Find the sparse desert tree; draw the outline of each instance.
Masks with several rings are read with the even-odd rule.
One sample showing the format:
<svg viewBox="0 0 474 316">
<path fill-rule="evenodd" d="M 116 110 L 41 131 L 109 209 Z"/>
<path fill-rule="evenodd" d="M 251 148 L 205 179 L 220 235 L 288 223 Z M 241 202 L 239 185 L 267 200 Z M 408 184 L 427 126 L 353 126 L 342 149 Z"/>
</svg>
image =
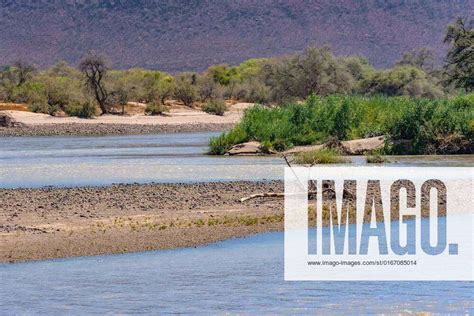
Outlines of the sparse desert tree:
<svg viewBox="0 0 474 316">
<path fill-rule="evenodd" d="M 146 103 L 157 102 L 164 104 L 167 99 L 173 96 L 173 77 L 169 75 L 165 74 L 156 74 L 145 76 L 143 84 L 143 99 Z"/>
<path fill-rule="evenodd" d="M 370 95 L 376 95 L 381 94 L 389 96 L 407 96 L 418 97 L 435 98 L 443 96 L 443 92 L 441 89 L 425 71 L 417 67 L 411 66 L 398 66 L 390 69 L 375 71 L 365 79 L 361 81 L 361 92 Z"/>
<path fill-rule="evenodd" d="M 198 90 L 199 96 L 202 101 L 207 101 L 213 99 L 222 98 L 223 92 L 223 88 L 219 82 L 217 82 L 215 78 L 209 74 L 205 74 L 201 76 L 197 79 Z"/>
<path fill-rule="evenodd" d="M 174 81 L 173 90 L 173 94 L 176 99 L 184 103 L 185 106 L 191 107 L 197 98 L 196 75 L 192 74 L 188 74 L 184 73 L 177 76 L 177 77 Z"/>
<path fill-rule="evenodd" d="M 404 53 L 401 58 L 401 59 L 396 62 L 396 66 L 403 66 L 407 65 L 410 66 L 414 66 L 424 70 L 428 72 L 433 70 L 434 66 L 434 54 L 432 50 L 427 48 L 423 48 L 419 49 L 414 49 Z"/>
<path fill-rule="evenodd" d="M 453 83 L 455 87 L 463 88 L 467 91 L 474 91 L 474 21 L 469 22 L 459 17 L 455 24 L 448 25 L 444 42 L 451 45 L 446 57 L 446 63 L 445 68 L 448 74 L 448 82 Z"/>
<path fill-rule="evenodd" d="M 125 115 L 125 107 L 128 103 L 129 99 L 129 91 L 132 90 L 133 92 L 133 87 L 129 90 L 127 89 L 123 86 L 119 86 L 113 91 L 109 93 L 108 100 L 108 104 L 115 105 L 120 105 L 121 107 L 121 115 Z"/>
<path fill-rule="evenodd" d="M 109 113 L 107 104 L 108 94 L 105 84 L 104 79 L 109 69 L 106 63 L 106 58 L 93 52 L 89 52 L 82 60 L 80 64 L 79 68 L 83 74 L 85 82 L 85 86 L 94 97 L 100 108 L 103 114 Z"/>
<path fill-rule="evenodd" d="M 26 83 L 27 81 L 31 79 L 36 71 L 36 67 L 33 65 L 22 59 L 19 59 L 13 64 L 14 68 L 14 73 L 16 74 L 17 80 L 17 86 L 19 87 Z"/>
<path fill-rule="evenodd" d="M 354 79 L 341 62 L 336 59 L 328 47 L 319 48 L 311 47 L 300 54 L 280 59 L 266 64 L 263 68 L 265 78 L 265 82 L 271 89 L 273 99 L 278 102 L 287 102 L 296 99 L 304 99 L 313 93 L 323 96 L 336 93 L 345 93 L 351 91 L 354 83 Z"/>
</svg>

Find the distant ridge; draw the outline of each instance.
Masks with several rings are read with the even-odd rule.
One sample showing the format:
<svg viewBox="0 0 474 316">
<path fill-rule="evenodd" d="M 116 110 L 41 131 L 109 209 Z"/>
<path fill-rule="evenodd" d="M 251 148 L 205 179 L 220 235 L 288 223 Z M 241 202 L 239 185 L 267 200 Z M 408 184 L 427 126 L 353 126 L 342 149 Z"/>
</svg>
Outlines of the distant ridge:
<svg viewBox="0 0 474 316">
<path fill-rule="evenodd" d="M 28 59 L 40 66 L 48 66 L 61 59 L 76 64 L 85 51 L 92 49 L 106 53 L 117 68 L 142 67 L 159 69 L 173 72 L 187 70 L 200 71 L 212 64 L 221 63 L 235 64 L 249 58 L 274 56 L 299 51 L 310 45 L 330 45 L 338 55 L 358 54 L 366 56 L 377 67 L 389 66 L 405 51 L 418 47 L 432 47 L 440 60 L 445 52 L 442 40 L 445 27 L 459 16 L 466 16 L 474 11 L 474 1 L 468 0 L 336 0 L 287 0 L 190 0 L 186 1 L 164 0 L 46 0 L 32 1 L 0 0 L 0 65 L 10 64 L 19 57 Z"/>
</svg>

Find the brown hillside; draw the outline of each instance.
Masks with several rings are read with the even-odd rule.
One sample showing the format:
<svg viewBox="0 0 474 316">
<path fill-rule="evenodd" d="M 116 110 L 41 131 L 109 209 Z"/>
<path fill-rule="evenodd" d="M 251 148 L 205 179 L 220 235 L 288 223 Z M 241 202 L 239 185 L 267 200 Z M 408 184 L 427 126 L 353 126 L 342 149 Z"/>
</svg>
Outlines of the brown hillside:
<svg viewBox="0 0 474 316">
<path fill-rule="evenodd" d="M 8 64 L 20 57 L 30 59 L 40 66 L 50 65 L 60 58 L 76 64 L 85 50 L 93 49 L 104 52 L 114 61 L 116 67 L 126 68 L 138 66 L 172 71 L 189 70 L 201 70 L 214 63 L 237 63 L 247 58 L 279 55 L 298 51 L 311 44 L 330 44 L 339 55 L 358 54 L 367 56 L 377 67 L 389 66 L 406 50 L 423 46 L 432 47 L 441 59 L 444 50 L 442 42 L 443 33 L 446 25 L 458 16 L 467 16 L 474 11 L 474 1 L 468 0 L 312 0 L 206 0 L 177 1 L 173 0 L 27 0 L 23 1 L 0 0 L 0 64 Z"/>
</svg>

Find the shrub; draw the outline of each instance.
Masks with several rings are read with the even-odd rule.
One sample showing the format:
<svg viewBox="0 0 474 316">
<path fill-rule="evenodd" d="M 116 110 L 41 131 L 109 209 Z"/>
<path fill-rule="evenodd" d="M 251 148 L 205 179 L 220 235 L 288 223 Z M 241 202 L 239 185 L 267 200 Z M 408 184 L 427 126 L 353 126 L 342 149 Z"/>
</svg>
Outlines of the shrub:
<svg viewBox="0 0 474 316">
<path fill-rule="evenodd" d="M 225 137 L 219 136 L 215 137 L 211 137 L 210 142 L 210 149 L 207 154 L 214 155 L 224 155 L 230 147 L 228 142 L 226 141 Z"/>
<path fill-rule="evenodd" d="M 288 57 L 277 59 L 266 64 L 263 69 L 263 72 L 266 84 L 271 87 L 271 100 L 278 102 L 286 102 L 298 99 L 303 99 L 314 93 L 321 95 L 328 95 L 338 93 L 346 93 L 352 91 L 355 82 L 353 77 L 344 64 L 333 55 L 328 47 L 319 48 L 313 47 L 309 47 L 304 52 Z"/>
<path fill-rule="evenodd" d="M 97 109 L 94 103 L 90 101 L 87 101 L 81 104 L 73 104 L 66 106 L 65 111 L 69 116 L 74 116 L 82 118 L 92 118 L 96 113 Z"/>
<path fill-rule="evenodd" d="M 34 102 L 28 105 L 29 112 L 30 111 L 36 113 L 42 113 L 52 115 L 56 112 L 60 110 L 59 107 L 50 105 L 48 103 L 39 101 L 40 102 Z"/>
<path fill-rule="evenodd" d="M 169 112 L 169 109 L 163 104 L 159 102 L 154 102 L 147 104 L 147 105 L 145 109 L 145 114 L 152 115 L 162 115 L 166 112 Z"/>
<path fill-rule="evenodd" d="M 443 92 L 424 70 L 413 66 L 398 66 L 387 70 L 373 71 L 368 77 L 361 81 L 361 92 L 370 95 L 382 94 L 389 96 L 409 96 L 416 97 L 437 98 L 443 96 Z"/>
<path fill-rule="evenodd" d="M 245 97 L 246 101 L 254 103 L 265 104 L 270 101 L 270 88 L 264 84 L 257 81 L 253 81 L 240 89 L 239 94 Z"/>
<path fill-rule="evenodd" d="M 197 82 L 198 88 L 199 99 L 203 101 L 215 99 L 222 98 L 223 93 L 223 89 L 221 85 L 208 75 L 203 75 L 205 76 L 201 76 Z"/>
<path fill-rule="evenodd" d="M 185 106 L 191 107 L 197 99 L 197 90 L 195 85 L 196 77 L 195 75 L 183 74 L 178 76 L 174 82 L 173 87 L 173 93 L 174 97 L 184 103 Z"/>
<path fill-rule="evenodd" d="M 246 135 L 241 124 L 237 124 L 233 129 L 220 135 L 215 137 L 211 137 L 210 142 L 210 149 L 208 153 L 212 155 L 222 155 L 226 153 L 234 144 L 242 143 L 246 141 Z"/>
<path fill-rule="evenodd" d="M 235 144 L 252 140 L 261 142 L 268 141 L 275 150 L 282 150 L 297 145 L 307 145 L 325 142 L 329 139 L 335 137 L 339 139 L 354 139 L 384 135 L 390 140 L 393 146 L 387 148 L 387 153 L 436 153 L 440 137 L 445 138 L 450 135 L 457 134 L 472 142 L 474 135 L 474 98 L 472 94 L 451 99 L 434 100 L 404 97 L 389 97 L 375 96 L 371 97 L 351 96 L 331 96 L 322 98 L 314 96 L 309 97 L 304 104 L 292 104 L 271 108 L 260 106 L 255 106 L 246 110 L 240 123 L 229 132 L 220 135 L 219 143 L 229 147 Z M 404 146 L 409 143 L 410 147 Z"/>
<path fill-rule="evenodd" d="M 19 103 L 26 103 L 30 104 L 35 103 L 47 103 L 47 97 L 44 90 L 45 86 L 41 83 L 35 82 L 27 82 L 21 86 L 17 86 L 12 89 L 12 96 L 11 94 L 12 101 Z"/>
<path fill-rule="evenodd" d="M 381 151 L 377 150 L 369 152 L 368 151 L 365 155 L 366 161 L 368 163 L 383 163 L 387 162 L 387 159 L 383 156 Z"/>
<path fill-rule="evenodd" d="M 341 163 L 346 162 L 339 154 L 336 150 L 332 149 L 322 149 L 318 150 L 303 152 L 296 154 L 294 162 L 297 164 L 312 164 L 310 165 L 319 164 L 328 164 Z"/>
<path fill-rule="evenodd" d="M 224 100 L 222 99 L 212 99 L 206 103 L 202 106 L 202 110 L 207 113 L 217 115 L 219 116 L 223 116 L 226 110 L 228 109 Z"/>
</svg>

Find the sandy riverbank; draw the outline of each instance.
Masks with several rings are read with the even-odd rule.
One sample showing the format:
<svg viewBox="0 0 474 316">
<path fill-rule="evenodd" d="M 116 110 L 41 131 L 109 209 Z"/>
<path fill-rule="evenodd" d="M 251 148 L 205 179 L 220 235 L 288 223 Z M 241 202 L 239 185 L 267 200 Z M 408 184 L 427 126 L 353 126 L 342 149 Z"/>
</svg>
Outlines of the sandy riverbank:
<svg viewBox="0 0 474 316">
<path fill-rule="evenodd" d="M 239 237 L 261 232 L 279 230 L 283 229 L 283 200 L 279 198 L 254 199 L 241 204 L 240 199 L 254 193 L 265 192 L 281 192 L 284 188 L 282 182 L 232 182 L 226 183 L 175 184 L 121 185 L 106 187 L 22 189 L 0 189 L 0 202 L 2 206 L 0 217 L 0 262 L 12 262 L 64 257 L 117 253 L 195 246 L 235 237 Z"/>
<path fill-rule="evenodd" d="M 104 115 L 91 119 L 83 119 L 75 117 L 55 117 L 50 115 L 23 111 L 11 110 L 0 111 L 9 115 L 20 125 L 16 127 L 0 127 L 0 136 L 42 136 L 65 135 L 108 135 L 115 134 L 119 135 L 124 134 L 147 134 L 169 132 L 219 131 L 229 129 L 241 119 L 244 109 L 252 105 L 247 103 L 238 103 L 230 106 L 229 111 L 223 116 L 210 115 L 197 109 L 193 109 L 180 106 L 175 106 L 164 116 L 151 116 L 142 114 L 128 115 L 123 116 L 119 115 Z"/>
</svg>

